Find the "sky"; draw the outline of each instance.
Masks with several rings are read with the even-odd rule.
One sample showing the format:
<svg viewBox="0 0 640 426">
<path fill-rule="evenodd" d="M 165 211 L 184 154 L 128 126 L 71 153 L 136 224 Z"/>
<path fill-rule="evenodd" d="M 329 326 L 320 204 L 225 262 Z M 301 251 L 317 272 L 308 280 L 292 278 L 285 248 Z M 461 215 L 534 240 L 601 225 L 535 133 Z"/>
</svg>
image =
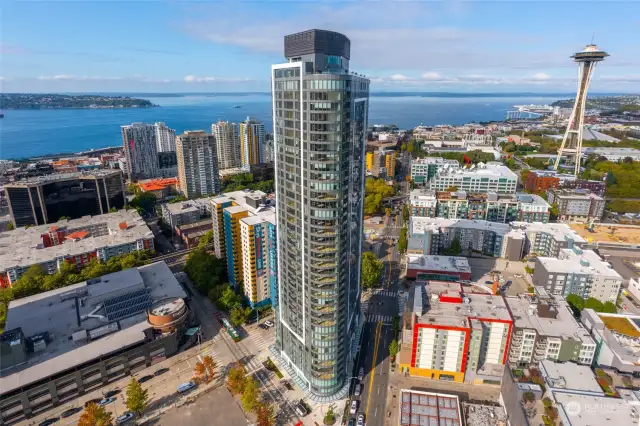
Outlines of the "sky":
<svg viewBox="0 0 640 426">
<path fill-rule="evenodd" d="M 576 90 L 577 66 L 569 57 L 592 41 L 611 55 L 597 69 L 592 81 L 592 92 L 640 93 L 640 2 L 534 0 L 473 1 L 309 0 L 287 1 L 133 1 L 129 0 L 37 1 L 4 0 L 0 6 L 0 92 L 225 92 L 270 91 L 270 65 L 283 62 L 283 35 L 313 28 L 329 29 L 343 33 L 351 39 L 351 70 L 371 78 L 371 91 L 510 92 L 566 93 Z"/>
</svg>

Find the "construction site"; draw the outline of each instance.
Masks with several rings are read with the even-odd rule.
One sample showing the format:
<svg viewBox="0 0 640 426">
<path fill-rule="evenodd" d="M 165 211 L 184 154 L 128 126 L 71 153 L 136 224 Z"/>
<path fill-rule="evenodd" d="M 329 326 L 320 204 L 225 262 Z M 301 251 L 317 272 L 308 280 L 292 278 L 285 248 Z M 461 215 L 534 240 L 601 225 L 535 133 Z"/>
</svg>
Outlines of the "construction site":
<svg viewBox="0 0 640 426">
<path fill-rule="evenodd" d="M 614 243 L 625 244 L 640 245 L 640 226 L 611 224 L 604 224 L 590 225 L 574 223 L 568 225 L 589 243 Z"/>
</svg>

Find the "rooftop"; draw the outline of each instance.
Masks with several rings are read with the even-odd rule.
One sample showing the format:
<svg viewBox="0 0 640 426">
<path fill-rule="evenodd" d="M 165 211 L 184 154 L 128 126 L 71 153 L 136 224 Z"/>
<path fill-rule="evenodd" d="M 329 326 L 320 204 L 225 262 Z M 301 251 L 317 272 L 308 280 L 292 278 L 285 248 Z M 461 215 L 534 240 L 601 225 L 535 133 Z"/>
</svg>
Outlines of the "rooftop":
<svg viewBox="0 0 640 426">
<path fill-rule="evenodd" d="M 217 197 L 211 198 L 211 203 L 218 204 L 233 202 L 235 206 L 242 207 L 255 215 L 265 213 L 271 213 L 275 212 L 275 201 L 269 198 L 266 193 L 258 190 L 242 190 L 240 191 L 227 192 Z M 239 211 L 243 211 L 243 209 L 235 209 Z"/>
<path fill-rule="evenodd" d="M 622 280 L 622 278 L 609 264 L 605 262 L 592 250 L 582 250 L 575 247 L 572 249 L 562 249 L 559 253 L 558 258 L 544 257 L 538 257 L 537 261 L 544 266 L 545 270 L 551 273 L 568 273 L 590 275 L 596 275 L 603 278 L 616 279 Z"/>
<path fill-rule="evenodd" d="M 522 294 L 517 296 L 509 296 L 504 299 L 513 317 L 515 327 L 519 329 L 526 329 L 535 330 L 539 335 L 550 337 L 560 337 L 564 340 L 571 339 L 586 343 L 595 344 L 587 331 L 575 320 L 566 303 L 562 301 L 558 302 L 542 301 L 531 295 Z"/>
<path fill-rule="evenodd" d="M 95 170 L 73 172 L 71 173 L 56 173 L 40 176 L 36 176 L 5 184 L 5 188 L 14 187 L 23 187 L 59 181 L 75 179 L 91 179 L 109 177 L 114 175 L 118 175 L 122 173 L 120 170 L 106 169 L 93 169 Z"/>
<path fill-rule="evenodd" d="M 489 162 L 485 164 L 481 163 L 465 168 L 455 170 L 447 168 L 440 168 L 437 173 L 436 177 L 449 177 L 453 176 L 460 177 L 476 177 L 501 178 L 506 178 L 514 180 L 517 180 L 517 175 L 507 167 L 501 163 L 495 162 Z"/>
<path fill-rule="evenodd" d="M 604 392 L 596 380 L 595 375 L 590 366 L 577 364 L 572 362 L 564 362 L 560 363 L 549 360 L 544 360 L 540 362 L 540 370 L 548 385 L 552 388 L 556 389 L 560 392 L 565 391 L 594 392 L 604 396 Z"/>
<path fill-rule="evenodd" d="M 491 232 L 495 232 L 498 234 L 505 235 L 511 231 L 510 225 L 501 223 L 492 222 L 481 220 L 455 219 L 435 218 L 419 217 L 413 216 L 411 219 L 411 236 L 416 235 L 423 234 L 426 232 L 438 232 L 440 228 L 468 228 Z"/>
<path fill-rule="evenodd" d="M 402 389 L 400 396 L 400 425 L 405 426 L 462 426 L 461 416 L 458 397 L 455 395 L 442 394 Z"/>
<path fill-rule="evenodd" d="M 154 179 L 142 181 L 139 182 L 138 185 L 142 191 L 151 191 L 162 190 L 168 187 L 168 186 L 172 186 L 179 185 L 178 178 L 167 178 L 165 179 Z"/>
<path fill-rule="evenodd" d="M 187 296 L 165 262 L 158 262 L 141 267 L 128 269 L 76 284 L 9 302 L 5 330 L 11 331 L 20 327 L 26 339 L 43 335 L 47 345 L 43 350 L 28 353 L 26 363 L 0 371 L 0 388 L 6 392 L 42 379 L 56 372 L 61 372 L 148 339 L 146 332 L 149 328 L 146 312 L 155 302 L 170 298 L 186 298 Z M 132 302 L 123 307 L 121 303 L 124 299 Z"/>
<path fill-rule="evenodd" d="M 573 189 L 557 188 L 553 188 L 548 190 L 554 193 L 554 195 L 560 198 L 569 199 L 589 199 L 604 200 L 603 198 L 587 189 Z"/>
<path fill-rule="evenodd" d="M 171 215 L 176 215 L 193 212 L 200 212 L 205 209 L 209 202 L 210 198 L 203 198 L 199 199 L 189 200 L 173 203 L 166 203 L 162 206 L 169 211 Z"/>
<path fill-rule="evenodd" d="M 507 419 L 507 415 L 504 408 L 500 406 L 496 406 L 477 404 L 471 404 L 463 402 L 462 404 L 463 410 L 467 425 L 478 426 L 507 426 L 508 422 Z"/>
<path fill-rule="evenodd" d="M 419 256 L 413 255 L 407 255 L 407 268 L 411 269 L 432 270 L 456 272 L 466 272 L 470 273 L 471 271 L 467 258 L 463 257 L 450 256 L 428 255 Z"/>
<path fill-rule="evenodd" d="M 514 230 L 520 230 L 528 234 L 544 233 L 550 236 L 557 241 L 563 241 L 567 239 L 571 239 L 576 243 L 584 243 L 587 241 L 573 229 L 570 225 L 562 223 L 550 223 L 534 222 L 530 223 L 524 222 L 514 222 L 509 223 Z M 535 241 L 535 238 L 529 237 L 530 240 Z"/>
<path fill-rule="evenodd" d="M 432 324 L 469 328 L 473 325 L 471 321 L 476 318 L 491 319 L 511 321 L 511 316 L 505 304 L 503 297 L 484 293 L 462 293 L 462 288 L 459 283 L 431 281 L 426 285 L 415 287 L 415 291 L 409 293 L 414 299 L 409 301 L 409 306 L 413 306 L 413 311 L 417 316 L 417 323 Z"/>
<path fill-rule="evenodd" d="M 100 248 L 120 245 L 134 242 L 139 239 L 146 238 L 153 238 L 152 232 L 144 221 L 135 210 L 122 210 L 107 214 L 60 221 L 53 224 L 41 225 L 0 233 L 0 270 L 4 270 L 14 267 L 26 267 L 60 258 L 68 257 L 94 251 Z M 82 238 L 66 238 L 63 243 L 48 247 L 44 246 L 42 236 L 52 231 L 64 231 L 64 236 L 71 237 L 75 232 L 89 231 L 89 235 Z"/>
<path fill-rule="evenodd" d="M 605 397 L 565 393 L 554 393 L 554 398 L 562 419 L 563 414 L 568 423 L 563 423 L 567 426 L 599 426 L 611 424 L 617 426 L 638 426 L 638 408 L 628 401 L 622 399 Z"/>
<path fill-rule="evenodd" d="M 441 164 L 451 166 L 455 168 L 460 167 L 459 161 L 450 159 L 445 159 L 441 157 L 425 157 L 423 158 L 413 159 L 411 162 L 412 165 L 416 164 L 420 165 L 421 164 Z"/>
</svg>

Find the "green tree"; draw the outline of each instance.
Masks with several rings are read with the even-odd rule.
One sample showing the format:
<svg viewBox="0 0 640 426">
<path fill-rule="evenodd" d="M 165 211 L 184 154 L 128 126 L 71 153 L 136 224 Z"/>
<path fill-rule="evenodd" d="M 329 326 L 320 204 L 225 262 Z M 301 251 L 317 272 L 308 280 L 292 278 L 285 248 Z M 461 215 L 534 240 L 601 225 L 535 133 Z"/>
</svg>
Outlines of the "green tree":
<svg viewBox="0 0 640 426">
<path fill-rule="evenodd" d="M 408 243 L 408 239 L 407 235 L 408 231 L 405 225 L 401 230 L 400 233 L 398 243 L 398 250 L 400 254 L 404 254 L 406 251 Z"/>
<path fill-rule="evenodd" d="M 153 214 L 157 200 L 156 196 L 150 192 L 142 192 L 137 195 L 131 200 L 130 205 L 137 210 L 141 209 L 145 213 L 149 214 Z"/>
<path fill-rule="evenodd" d="M 583 310 L 585 306 L 585 302 L 583 298 L 575 294 L 569 294 L 565 299 L 568 304 L 572 309 L 574 313 L 576 316 Z"/>
<path fill-rule="evenodd" d="M 335 424 L 336 420 L 335 406 L 332 403 L 328 408 L 328 409 L 324 417 L 324 421 L 325 425 L 331 425 Z"/>
<path fill-rule="evenodd" d="M 147 406 L 149 401 L 148 390 L 143 389 L 139 382 L 135 378 L 131 378 L 126 391 L 126 401 L 125 403 L 128 410 L 134 413 L 138 416 L 140 416 Z"/>
<path fill-rule="evenodd" d="M 553 221 L 557 220 L 559 212 L 558 204 L 557 203 L 553 203 L 550 208 L 549 211 L 549 219 Z"/>
<path fill-rule="evenodd" d="M 212 243 L 213 237 L 213 231 L 211 230 L 206 232 L 203 236 L 201 236 L 198 242 L 198 247 L 203 248 L 207 246 Z"/>
<path fill-rule="evenodd" d="M 404 204 L 403 207 L 402 212 L 403 224 L 407 224 L 409 220 L 410 216 L 410 213 L 409 208 L 407 204 Z"/>
<path fill-rule="evenodd" d="M 182 195 L 178 195 L 173 197 L 168 201 L 169 204 L 173 204 L 186 201 L 189 199 L 186 196 Z"/>
<path fill-rule="evenodd" d="M 15 230 L 15 224 L 14 226 L 13 222 L 9 222 L 6 227 L 7 231 Z"/>
<path fill-rule="evenodd" d="M 362 285 L 363 288 L 372 288 L 380 284 L 381 280 L 381 276 L 383 268 L 383 262 L 376 258 L 376 256 L 371 252 L 363 252 L 362 257 L 361 265 Z"/>
<path fill-rule="evenodd" d="M 259 395 L 258 382 L 252 378 L 248 378 L 244 386 L 241 399 L 242 404 L 244 409 L 248 412 L 253 412 L 257 407 L 259 400 Z"/>
<path fill-rule="evenodd" d="M 218 302 L 218 307 L 223 310 L 230 312 L 235 308 L 242 308 L 242 296 L 238 295 L 230 285 L 224 289 Z"/>
<path fill-rule="evenodd" d="M 251 314 L 253 310 L 249 307 L 244 308 L 240 306 L 234 306 L 230 311 L 230 318 L 233 325 L 237 327 L 245 323 Z"/>
<path fill-rule="evenodd" d="M 256 408 L 256 415 L 257 419 L 256 422 L 256 426 L 275 426 L 275 421 L 274 410 L 272 406 L 264 403 L 258 403 L 258 405 Z"/>
<path fill-rule="evenodd" d="M 392 209 L 390 207 L 386 207 L 388 208 L 385 208 L 385 216 L 390 217 L 392 212 Z"/>
<path fill-rule="evenodd" d="M 603 306 L 602 302 L 597 299 L 590 297 L 585 301 L 584 306 L 585 309 L 592 309 L 596 311 L 597 312 L 601 312 L 603 308 Z"/>
<path fill-rule="evenodd" d="M 450 247 L 444 251 L 446 255 L 449 255 L 456 256 L 460 254 L 462 250 L 459 238 L 455 237 L 451 243 Z"/>
<path fill-rule="evenodd" d="M 202 294 L 208 294 L 216 286 L 222 283 L 226 276 L 226 267 L 225 263 L 218 259 L 212 254 L 202 249 L 198 249 L 190 253 L 185 264 L 184 270 L 193 282 L 198 290 Z"/>
<path fill-rule="evenodd" d="M 112 207 L 109 209 L 109 213 L 113 213 L 117 212 L 117 208 L 116 207 Z"/>
<path fill-rule="evenodd" d="M 400 349 L 399 345 L 396 339 L 393 339 L 390 344 L 389 347 L 389 354 L 391 358 L 392 362 L 395 361 L 395 358 L 398 353 Z"/>
<path fill-rule="evenodd" d="M 617 309 L 615 304 L 613 302 L 609 301 L 608 301 L 603 304 L 603 306 L 601 312 L 606 313 L 610 313 L 614 314 L 617 313 Z"/>
</svg>

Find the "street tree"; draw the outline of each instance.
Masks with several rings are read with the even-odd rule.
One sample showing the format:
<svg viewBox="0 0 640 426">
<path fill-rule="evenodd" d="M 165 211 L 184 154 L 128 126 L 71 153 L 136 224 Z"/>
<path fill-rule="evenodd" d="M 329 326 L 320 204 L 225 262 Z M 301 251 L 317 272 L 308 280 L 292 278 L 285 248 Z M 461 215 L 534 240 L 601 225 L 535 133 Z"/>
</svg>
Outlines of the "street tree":
<svg viewBox="0 0 640 426">
<path fill-rule="evenodd" d="M 390 344 L 389 347 L 389 352 L 392 362 L 394 362 L 397 354 L 399 351 L 399 345 L 396 339 L 393 339 Z"/>
<path fill-rule="evenodd" d="M 230 392 L 234 395 L 242 394 L 244 390 L 245 385 L 247 382 L 247 377 L 246 370 L 243 364 L 239 363 L 232 367 L 229 371 L 227 379 L 227 386 Z"/>
<path fill-rule="evenodd" d="M 363 252 L 362 257 L 361 267 L 362 273 L 362 288 L 371 288 L 376 286 L 380 283 L 383 266 L 383 263 L 371 252 Z"/>
<path fill-rule="evenodd" d="M 148 390 L 143 389 L 139 382 L 135 378 L 131 378 L 126 391 L 126 400 L 125 402 L 128 410 L 134 413 L 139 416 L 143 412 L 147 406 L 149 401 Z"/>
<path fill-rule="evenodd" d="M 248 412 L 253 412 L 257 408 L 259 400 L 259 395 L 258 382 L 252 378 L 248 378 L 245 384 L 242 394 L 241 401 L 244 409 Z"/>
<path fill-rule="evenodd" d="M 255 411 L 257 417 L 256 426 L 275 426 L 275 421 L 274 410 L 273 406 L 263 403 L 258 403 Z"/>
<path fill-rule="evenodd" d="M 105 408 L 94 403 L 90 403 L 84 410 L 78 421 L 78 426 L 113 426 L 113 419 L 111 413 L 106 410 Z"/>
</svg>

